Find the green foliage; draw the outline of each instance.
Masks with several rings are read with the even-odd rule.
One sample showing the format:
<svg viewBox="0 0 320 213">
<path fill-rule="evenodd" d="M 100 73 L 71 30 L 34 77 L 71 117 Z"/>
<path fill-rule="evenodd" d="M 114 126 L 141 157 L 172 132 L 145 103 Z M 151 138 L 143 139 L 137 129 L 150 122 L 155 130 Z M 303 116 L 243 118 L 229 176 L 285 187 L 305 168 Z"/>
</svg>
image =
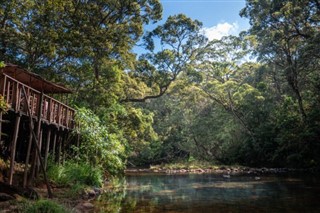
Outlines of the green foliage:
<svg viewBox="0 0 320 213">
<path fill-rule="evenodd" d="M 57 184 L 64 186 L 94 186 L 101 187 L 103 183 L 103 171 L 102 169 L 98 167 L 94 167 L 85 162 L 66 161 L 64 165 L 59 165 L 53 164 L 49 165 L 47 175 L 48 173 L 48 178 L 53 181 Z"/>
<path fill-rule="evenodd" d="M 0 47 L 2 49 L 0 58 L 16 63 L 23 64 L 32 69 L 37 68 L 45 68 L 49 75 L 50 74 L 64 70 L 71 64 L 76 64 L 81 66 L 84 62 L 89 62 L 96 76 L 99 77 L 100 73 L 99 69 L 101 60 L 120 58 L 129 64 L 132 57 L 130 50 L 143 34 L 143 25 L 161 19 L 162 7 L 158 0 L 112 1 L 74 1 L 52 0 L 41 2 L 34 0 L 29 1 L 17 0 L 3 2 L 0 7 L 0 14 L 4 18 L 0 25 L 1 29 L 3 29 L 0 33 L 1 40 Z"/>
<path fill-rule="evenodd" d="M 127 140 L 129 144 L 129 149 L 134 153 L 139 153 L 146 146 L 151 142 L 157 139 L 157 135 L 152 127 L 154 114 L 140 108 L 136 108 L 128 106 L 125 113 L 118 118 L 120 127 L 123 131 L 124 136 Z"/>
<path fill-rule="evenodd" d="M 118 135 L 108 132 L 107 126 L 103 124 L 100 120 L 91 110 L 84 108 L 77 108 L 76 121 L 79 125 L 79 129 L 77 129 L 81 136 L 80 147 L 78 151 L 78 160 L 84 162 L 88 163 L 90 165 L 100 165 L 105 169 L 112 174 L 117 173 L 124 169 L 125 151 L 125 147 L 122 140 Z"/>
<path fill-rule="evenodd" d="M 166 93 L 172 82 L 173 82 L 177 79 L 179 74 L 187 70 L 187 68 L 196 62 L 196 59 L 201 57 L 201 47 L 206 46 L 207 40 L 200 32 L 202 25 L 202 23 L 197 20 L 192 20 L 183 14 L 179 14 L 174 16 L 170 16 L 163 25 L 157 26 L 152 32 L 147 32 L 144 37 L 145 47 L 148 52 L 140 56 L 135 68 L 130 73 L 138 82 L 142 82 L 146 85 L 143 88 L 146 92 L 141 91 L 139 96 L 135 97 L 132 95 L 137 95 L 137 93 L 128 93 L 125 101 L 143 102 L 149 99 L 154 99 L 159 97 Z M 160 43 L 161 48 L 154 49 L 156 43 Z M 159 52 L 158 49 L 162 49 Z"/>
<path fill-rule="evenodd" d="M 53 201 L 49 200 L 40 200 L 33 203 L 31 203 L 26 206 L 27 207 L 23 209 L 22 212 L 29 213 L 66 213 L 71 211 L 66 210 L 66 208 L 58 204 Z"/>
<path fill-rule="evenodd" d="M 0 112 L 7 112 L 9 108 L 8 105 L 4 99 L 4 98 L 1 94 L 0 96 Z"/>
<path fill-rule="evenodd" d="M 319 67 L 318 61 L 320 52 L 315 49 L 319 48 L 319 34 L 317 29 L 319 22 L 319 2 L 315 1 L 302 0 L 284 1 L 266 1 L 262 4 L 258 4 L 254 1 L 248 0 L 245 8 L 241 11 L 241 15 L 250 19 L 251 27 L 248 33 L 256 38 L 258 42 L 255 51 L 261 61 L 265 61 L 269 63 L 273 63 L 279 72 L 286 77 L 287 86 L 291 90 L 292 96 L 298 102 L 298 110 L 301 117 L 305 120 L 308 115 L 305 103 L 306 101 L 305 89 L 309 88 L 305 82 L 312 82 L 310 73 L 316 73 L 317 77 L 319 72 L 315 72 Z"/>
<path fill-rule="evenodd" d="M 202 24 L 181 14 L 169 17 L 165 22 L 143 36 L 143 25 L 161 18 L 162 7 L 159 0 L 111 1 L 76 1 L 50 0 L 40 4 L 36 1 L 11 0 L 0 5 L 0 14 L 3 19 L 0 24 L 0 58 L 6 61 L 19 64 L 52 80 L 64 82 L 76 92 L 71 98 L 72 104 L 79 106 L 76 119 L 80 129 L 75 130 L 81 135 L 81 147 L 74 147 L 76 163 L 73 170 L 70 162 L 62 167 L 51 167 L 51 179 L 56 174 L 56 181 L 65 184 L 69 181 L 75 184 L 100 184 L 100 169 L 89 169 L 97 164 L 112 174 L 118 173 L 125 168 L 126 158 L 132 163 L 143 165 L 181 160 L 193 162 L 200 160 L 229 164 L 238 163 L 254 166 L 278 166 L 307 167 L 320 166 L 319 145 L 320 112 L 319 7 L 318 1 L 297 0 L 287 1 L 267 1 L 247 0 L 245 8 L 239 13 L 250 20 L 251 28 L 239 36 L 228 36 L 218 40 L 209 41 L 201 32 Z M 137 59 L 131 50 L 138 41 L 144 42 L 146 52 Z M 0 111 L 9 109 L 0 95 Z M 257 61 L 248 61 L 250 56 L 257 56 Z M 78 176 L 85 181 L 74 180 L 71 176 Z"/>
<path fill-rule="evenodd" d="M 124 209 L 123 202 L 126 198 L 126 189 L 127 185 L 125 181 L 125 178 L 118 178 L 118 177 L 114 179 L 111 179 L 111 184 L 107 187 L 105 188 L 107 191 L 97 198 L 95 202 L 94 201 L 94 205 L 98 207 L 98 209 L 102 212 L 119 212 L 119 209 L 123 210 Z"/>
</svg>

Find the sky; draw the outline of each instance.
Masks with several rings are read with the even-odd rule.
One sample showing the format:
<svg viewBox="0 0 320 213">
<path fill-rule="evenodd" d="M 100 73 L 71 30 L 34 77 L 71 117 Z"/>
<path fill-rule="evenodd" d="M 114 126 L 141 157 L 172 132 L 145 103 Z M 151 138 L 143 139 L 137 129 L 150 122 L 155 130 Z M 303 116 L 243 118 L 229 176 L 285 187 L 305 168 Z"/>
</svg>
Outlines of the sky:
<svg viewBox="0 0 320 213">
<path fill-rule="evenodd" d="M 232 34 L 237 36 L 240 31 L 245 30 L 249 28 L 249 22 L 246 18 L 241 18 L 239 15 L 240 10 L 245 7 L 245 0 L 161 0 L 163 7 L 163 23 L 171 15 L 182 13 L 193 19 L 197 19 L 203 23 L 205 33 L 209 39 L 219 39 L 223 36 Z"/>
<path fill-rule="evenodd" d="M 242 18 L 239 15 L 240 10 L 245 7 L 245 0 L 159 0 L 162 4 L 163 8 L 163 19 L 154 25 L 145 26 L 145 30 L 149 31 L 156 27 L 156 25 L 163 24 L 167 19 L 171 15 L 176 15 L 180 13 L 184 14 L 188 17 L 199 20 L 203 23 L 203 32 L 210 40 L 215 39 L 219 39 L 223 36 L 232 35 L 238 35 L 240 32 L 249 28 L 249 23 L 248 19 Z M 136 47 L 134 51 L 140 54 L 144 52 L 143 48 Z"/>
</svg>

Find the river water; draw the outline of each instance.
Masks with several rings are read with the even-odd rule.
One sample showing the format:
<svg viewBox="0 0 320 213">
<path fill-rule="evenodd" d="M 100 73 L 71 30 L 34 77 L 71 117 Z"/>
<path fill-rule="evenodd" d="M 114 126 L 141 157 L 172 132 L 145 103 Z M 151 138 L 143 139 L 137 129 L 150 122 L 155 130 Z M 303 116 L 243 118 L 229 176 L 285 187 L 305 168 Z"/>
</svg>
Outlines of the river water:
<svg viewBox="0 0 320 213">
<path fill-rule="evenodd" d="M 278 176 L 227 176 L 208 174 L 163 175 L 153 174 L 127 176 L 123 181 L 122 186 L 112 190 L 104 194 L 97 200 L 95 204 L 98 208 L 98 212 L 128 212 L 139 213 L 152 212 L 156 213 L 163 212 L 168 212 L 172 213 L 181 212 L 207 213 L 212 212 L 271 212 L 302 212 L 306 213 L 313 212 L 320 212 L 320 181 L 319 176 L 309 176 L 305 177 L 301 175 L 290 176 L 286 175 Z"/>
</svg>

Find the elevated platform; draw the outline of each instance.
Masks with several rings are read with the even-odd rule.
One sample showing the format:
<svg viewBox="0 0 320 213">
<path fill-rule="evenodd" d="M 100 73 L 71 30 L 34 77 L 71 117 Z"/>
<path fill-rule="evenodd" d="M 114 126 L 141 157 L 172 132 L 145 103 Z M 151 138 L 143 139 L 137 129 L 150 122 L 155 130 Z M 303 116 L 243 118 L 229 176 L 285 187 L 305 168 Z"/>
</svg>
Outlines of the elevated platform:
<svg viewBox="0 0 320 213">
<path fill-rule="evenodd" d="M 51 94 L 62 93 L 68 93 L 72 92 L 62 86 L 47 81 L 34 74 L 16 66 L 10 65 L 1 69 L 0 76 L 0 94 L 2 95 L 12 111 L 37 118 L 39 117 L 39 111 L 41 114 L 41 119 L 49 124 L 53 124 L 63 128 L 72 129 L 75 127 L 74 120 L 75 110 L 59 101 L 46 94 L 51 93 Z M 23 88 L 25 88 L 27 100 L 31 114 L 30 116 L 28 113 L 27 106 L 23 92 Z"/>
</svg>

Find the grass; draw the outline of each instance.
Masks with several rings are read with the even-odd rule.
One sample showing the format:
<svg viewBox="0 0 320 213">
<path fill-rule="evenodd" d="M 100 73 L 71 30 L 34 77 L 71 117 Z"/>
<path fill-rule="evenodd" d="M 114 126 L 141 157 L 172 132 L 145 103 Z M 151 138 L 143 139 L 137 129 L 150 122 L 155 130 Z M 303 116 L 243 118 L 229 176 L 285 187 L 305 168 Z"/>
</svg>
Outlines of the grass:
<svg viewBox="0 0 320 213">
<path fill-rule="evenodd" d="M 35 202 L 26 203 L 22 210 L 22 213 L 66 213 L 70 212 L 63 206 L 58 204 L 51 200 L 50 200 L 42 199 L 44 200 L 39 200 Z"/>
<path fill-rule="evenodd" d="M 63 165 L 55 165 L 53 164 L 49 166 L 48 171 L 48 175 L 49 179 L 59 185 L 64 186 L 83 185 L 101 187 L 103 183 L 103 174 L 102 169 L 95 167 L 92 166 L 86 163 L 77 163 L 72 161 L 68 161 Z"/>
</svg>

